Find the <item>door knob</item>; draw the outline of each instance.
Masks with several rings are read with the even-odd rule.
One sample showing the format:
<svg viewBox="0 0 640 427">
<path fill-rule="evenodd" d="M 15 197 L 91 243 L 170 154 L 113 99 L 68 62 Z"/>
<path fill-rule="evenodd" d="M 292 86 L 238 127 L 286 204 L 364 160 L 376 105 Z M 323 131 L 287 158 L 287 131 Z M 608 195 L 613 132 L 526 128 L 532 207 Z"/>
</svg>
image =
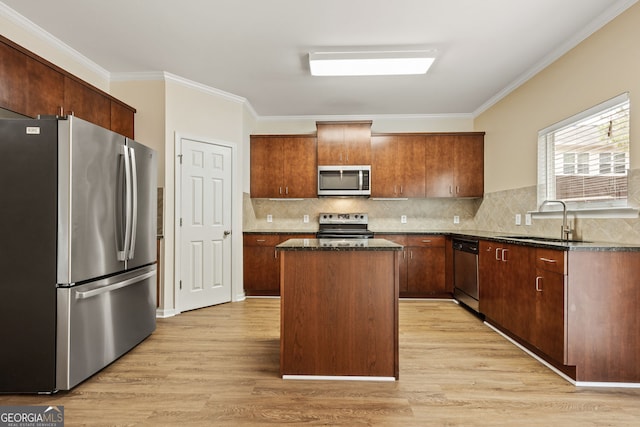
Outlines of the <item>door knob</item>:
<svg viewBox="0 0 640 427">
<path fill-rule="evenodd" d="M 225 237 L 231 234 L 231 231 L 229 230 L 225 230 L 224 233 L 223 233 Z"/>
</svg>

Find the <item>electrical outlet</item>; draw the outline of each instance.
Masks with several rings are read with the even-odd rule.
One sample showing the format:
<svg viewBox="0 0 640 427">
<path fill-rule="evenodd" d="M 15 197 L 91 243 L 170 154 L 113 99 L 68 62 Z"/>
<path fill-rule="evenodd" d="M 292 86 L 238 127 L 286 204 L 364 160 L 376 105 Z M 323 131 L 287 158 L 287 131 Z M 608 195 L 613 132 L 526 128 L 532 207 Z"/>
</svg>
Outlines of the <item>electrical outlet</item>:
<svg viewBox="0 0 640 427">
<path fill-rule="evenodd" d="M 303 215 L 303 221 L 304 223 L 308 223 L 309 221 L 309 215 Z"/>
<path fill-rule="evenodd" d="M 401 222 L 402 224 L 406 224 L 407 222 L 407 216 L 405 215 L 401 215 Z"/>
<path fill-rule="evenodd" d="M 458 215 L 455 215 L 453 218 L 453 222 L 454 224 L 458 224 L 460 223 L 460 219 Z"/>
<path fill-rule="evenodd" d="M 529 226 L 532 225 L 532 218 L 531 214 L 527 214 L 529 213 L 525 214 L 525 225 Z"/>
<path fill-rule="evenodd" d="M 515 214 L 515 225 L 521 225 L 522 221 L 521 214 L 517 213 L 519 214 Z"/>
<path fill-rule="evenodd" d="M 268 223 L 272 223 L 273 222 L 273 218 L 271 214 L 268 214 L 267 217 L 267 221 Z"/>
</svg>

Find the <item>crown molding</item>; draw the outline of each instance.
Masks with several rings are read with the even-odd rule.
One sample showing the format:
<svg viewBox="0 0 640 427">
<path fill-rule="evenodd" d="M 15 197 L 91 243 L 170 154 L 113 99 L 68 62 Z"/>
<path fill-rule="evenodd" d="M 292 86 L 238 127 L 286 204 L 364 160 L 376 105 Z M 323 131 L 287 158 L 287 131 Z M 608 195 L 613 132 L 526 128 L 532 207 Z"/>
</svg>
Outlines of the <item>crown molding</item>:
<svg viewBox="0 0 640 427">
<path fill-rule="evenodd" d="M 151 71 L 149 72 L 137 72 L 111 73 L 110 78 L 110 82 L 137 81 L 170 81 L 179 85 L 190 88 L 205 94 L 217 96 L 236 103 L 242 104 L 255 119 L 260 118 L 249 101 L 245 98 L 205 85 L 165 71 Z"/>
<path fill-rule="evenodd" d="M 310 115 L 288 116 L 258 116 L 257 120 L 266 122 L 271 121 L 344 121 L 375 120 L 409 120 L 414 121 L 418 120 L 449 119 L 456 119 L 471 120 L 475 117 L 470 113 L 445 113 L 441 114 L 382 114 L 348 115 Z"/>
<path fill-rule="evenodd" d="M 4 4 L 0 1 L 0 15 L 15 25 L 23 29 L 29 34 L 42 41 L 53 49 L 67 55 L 80 64 L 109 83 L 110 77 L 110 73 L 105 69 L 65 43 L 59 39 L 55 37 L 33 22 L 29 20 Z M 46 56 L 48 52 L 33 52 L 52 62 L 51 58 Z"/>
<path fill-rule="evenodd" d="M 116 72 L 110 74 L 110 81 L 114 82 L 135 81 L 164 81 L 166 73 L 159 71 L 147 71 L 145 72 Z"/>
<path fill-rule="evenodd" d="M 475 110 L 472 114 L 474 118 L 478 116 L 500 101 L 516 89 L 525 83 L 586 39 L 621 14 L 627 9 L 639 1 L 637 0 L 619 0 L 612 5 L 602 14 L 592 21 L 579 32 L 552 51 L 530 69 L 521 75 Z"/>
</svg>

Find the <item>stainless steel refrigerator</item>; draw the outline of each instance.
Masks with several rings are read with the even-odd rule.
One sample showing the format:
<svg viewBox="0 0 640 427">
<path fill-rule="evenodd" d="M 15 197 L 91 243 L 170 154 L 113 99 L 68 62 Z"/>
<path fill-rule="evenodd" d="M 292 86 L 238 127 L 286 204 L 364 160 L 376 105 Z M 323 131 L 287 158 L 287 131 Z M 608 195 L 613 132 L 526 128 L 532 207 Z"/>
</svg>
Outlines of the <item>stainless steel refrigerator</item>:
<svg viewBox="0 0 640 427">
<path fill-rule="evenodd" d="M 70 389 L 118 358 L 149 336 L 155 329 L 156 289 L 157 153 L 142 144 L 72 116 L 0 120 L 0 344 L 0 393 L 47 392 Z"/>
</svg>

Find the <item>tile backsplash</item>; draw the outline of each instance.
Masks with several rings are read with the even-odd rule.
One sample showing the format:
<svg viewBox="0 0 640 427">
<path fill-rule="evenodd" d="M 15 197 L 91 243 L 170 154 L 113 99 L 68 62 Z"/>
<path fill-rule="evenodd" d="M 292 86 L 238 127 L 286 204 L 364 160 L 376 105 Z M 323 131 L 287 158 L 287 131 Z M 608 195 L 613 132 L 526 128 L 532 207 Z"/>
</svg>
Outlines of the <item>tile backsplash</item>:
<svg viewBox="0 0 640 427">
<path fill-rule="evenodd" d="M 462 229 L 471 223 L 482 199 L 420 199 L 398 200 L 382 200 L 359 198 L 328 198 L 293 200 L 250 199 L 249 194 L 244 193 L 244 230 L 280 230 L 317 231 L 319 214 L 325 212 L 363 212 L 369 214 L 369 228 L 374 231 L 407 231 L 437 229 Z M 407 224 L 401 223 L 401 215 L 407 215 Z M 303 215 L 309 215 L 309 223 L 303 223 Z M 459 224 L 453 224 L 454 215 L 459 217 Z M 267 215 L 272 215 L 273 223 L 267 222 Z"/>
<path fill-rule="evenodd" d="M 266 231 L 317 231 L 318 215 L 323 212 L 365 212 L 369 214 L 369 228 L 374 231 L 423 231 L 478 230 L 555 237 L 560 235 L 561 219 L 544 219 L 534 218 L 530 226 L 525 225 L 525 213 L 537 209 L 536 186 L 486 193 L 483 199 L 429 199 L 385 200 L 350 198 L 330 198 L 291 200 L 252 199 L 245 192 L 243 204 L 243 225 L 245 231 L 257 230 Z M 582 218 L 576 219 L 569 217 L 578 236 L 584 240 L 640 244 L 640 218 Z M 639 208 L 640 204 L 640 169 L 629 173 L 629 207 Z M 515 214 L 521 214 L 522 225 L 515 225 Z M 401 215 L 407 215 L 407 224 L 401 224 Z M 303 223 L 303 215 L 309 215 L 309 223 Z M 274 222 L 267 222 L 267 215 L 271 215 Z M 454 224 L 454 216 L 459 217 L 459 224 Z"/>
</svg>

